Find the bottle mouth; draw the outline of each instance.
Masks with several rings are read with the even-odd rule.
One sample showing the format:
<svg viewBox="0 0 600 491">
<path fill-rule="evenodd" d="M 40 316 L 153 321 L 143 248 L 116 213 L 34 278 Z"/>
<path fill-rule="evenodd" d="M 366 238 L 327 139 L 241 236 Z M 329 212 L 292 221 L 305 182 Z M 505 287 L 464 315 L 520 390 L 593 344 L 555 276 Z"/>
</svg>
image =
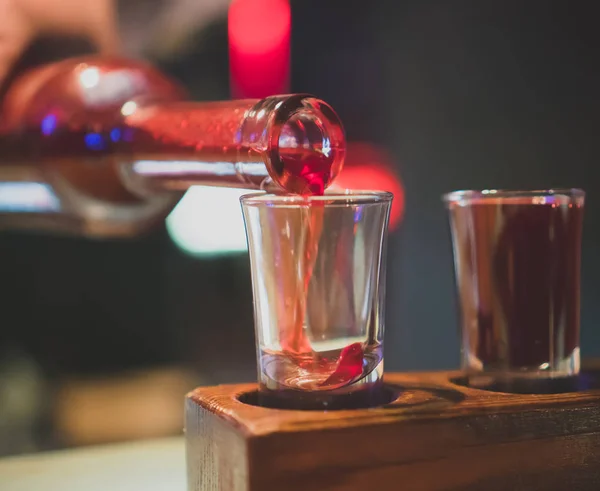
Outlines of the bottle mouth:
<svg viewBox="0 0 600 491">
<path fill-rule="evenodd" d="M 271 178 L 284 190 L 290 193 L 305 195 L 321 195 L 337 176 L 343 167 L 346 145 L 343 125 L 334 110 L 326 103 L 310 95 L 299 94 L 281 97 L 275 106 L 272 119 L 269 123 L 269 139 L 266 155 L 266 165 Z"/>
</svg>

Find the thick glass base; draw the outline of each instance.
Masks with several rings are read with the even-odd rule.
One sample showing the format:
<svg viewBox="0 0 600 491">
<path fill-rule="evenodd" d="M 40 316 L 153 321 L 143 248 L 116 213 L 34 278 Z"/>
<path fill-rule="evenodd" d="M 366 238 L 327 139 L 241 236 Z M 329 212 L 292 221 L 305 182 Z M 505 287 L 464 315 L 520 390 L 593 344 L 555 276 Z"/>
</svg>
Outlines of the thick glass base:
<svg viewBox="0 0 600 491">
<path fill-rule="evenodd" d="M 461 377 L 462 383 L 470 387 L 497 391 L 521 393 L 540 393 L 569 391 L 570 387 L 574 384 L 580 371 L 580 351 L 577 347 L 570 355 L 564 358 L 532 367 L 508 367 L 504 364 L 484 364 L 480 362 L 476 364 L 470 363 L 464 363 L 465 376 Z"/>
<path fill-rule="evenodd" d="M 284 387 L 276 388 L 269 388 L 263 381 L 259 385 L 259 390 L 256 403 L 260 406 L 279 409 L 326 410 L 358 409 L 379 406 L 393 401 L 396 397 L 392 390 L 385 388 L 383 382 L 383 362 L 380 365 L 360 380 L 344 387 L 330 390 L 297 390 Z"/>
</svg>

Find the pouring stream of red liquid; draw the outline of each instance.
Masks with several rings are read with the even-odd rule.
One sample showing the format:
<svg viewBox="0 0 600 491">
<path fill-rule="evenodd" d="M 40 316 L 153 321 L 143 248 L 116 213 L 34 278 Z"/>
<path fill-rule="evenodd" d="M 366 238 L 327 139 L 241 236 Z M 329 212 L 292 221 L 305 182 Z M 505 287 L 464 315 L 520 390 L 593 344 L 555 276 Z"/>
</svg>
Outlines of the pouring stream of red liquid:
<svg viewBox="0 0 600 491">
<path fill-rule="evenodd" d="M 324 203 L 320 201 L 311 201 L 303 211 L 300 226 L 304 228 L 303 253 L 301 275 L 299 279 L 297 270 L 288 273 L 303 285 L 293 285 L 293 303 L 282 314 L 288 318 L 281 324 L 280 341 L 282 350 L 293 358 L 312 356 L 311 370 L 317 370 L 324 365 L 318 363 L 320 355 L 313 350 L 304 328 L 306 307 L 309 287 L 318 254 L 318 247 L 320 238 L 323 231 Z M 353 343 L 343 349 L 334 371 L 320 385 L 324 387 L 343 385 L 355 380 L 363 371 L 364 350 L 362 343 Z M 307 159 L 302 162 L 302 167 L 299 173 L 306 177 L 308 183 L 306 196 L 315 195 L 322 195 L 329 180 L 329 174 L 323 173 L 323 159 Z M 297 264 L 291 264 L 290 268 L 296 268 Z"/>
</svg>

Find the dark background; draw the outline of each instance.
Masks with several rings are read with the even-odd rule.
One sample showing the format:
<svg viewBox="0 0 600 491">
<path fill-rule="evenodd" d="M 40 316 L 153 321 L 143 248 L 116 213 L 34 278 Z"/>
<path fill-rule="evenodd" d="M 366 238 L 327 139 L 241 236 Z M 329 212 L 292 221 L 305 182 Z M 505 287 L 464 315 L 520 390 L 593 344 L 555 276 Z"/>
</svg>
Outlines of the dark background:
<svg viewBox="0 0 600 491">
<path fill-rule="evenodd" d="M 360 1 L 312 0 L 293 3 L 292 69 L 291 88 L 293 92 L 311 92 L 334 105 L 345 124 L 349 141 L 368 141 L 389 151 L 404 185 L 406 204 L 403 224 L 391 237 L 388 252 L 386 370 L 423 370 L 457 368 L 459 351 L 452 260 L 446 214 L 439 196 L 453 189 L 583 187 L 587 192 L 582 265 L 582 356 L 600 356 L 600 332 L 596 329 L 599 262 L 597 256 L 600 219 L 597 196 L 600 192 L 595 170 L 600 157 L 597 140 L 599 105 L 598 31 L 595 1 Z M 132 241 L 89 241 L 7 232 L 0 233 L 0 295 L 2 299 L 0 350 L 25 353 L 36 361 L 52 387 L 69 375 L 97 376 L 156 366 L 184 365 L 201 374 L 203 384 L 255 380 L 252 308 L 249 268 L 246 254 L 214 259 L 188 257 L 175 247 L 163 228 L 149 235 Z M 197 100 L 229 98 L 226 20 L 222 18 L 199 34 L 198 48 L 157 64 L 162 70 L 184 83 Z"/>
</svg>

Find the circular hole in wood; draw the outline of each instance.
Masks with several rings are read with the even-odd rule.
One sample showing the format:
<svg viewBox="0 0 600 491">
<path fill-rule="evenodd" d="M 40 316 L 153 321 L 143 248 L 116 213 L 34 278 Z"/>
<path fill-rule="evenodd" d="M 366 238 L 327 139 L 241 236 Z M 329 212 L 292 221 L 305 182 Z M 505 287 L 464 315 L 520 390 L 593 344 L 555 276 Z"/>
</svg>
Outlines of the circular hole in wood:
<svg viewBox="0 0 600 491">
<path fill-rule="evenodd" d="M 596 371 L 583 371 L 578 376 L 555 378 L 551 379 L 533 378 L 495 379 L 491 376 L 480 374 L 471 376 L 467 375 L 454 378 L 450 380 L 454 384 L 475 389 L 496 392 L 519 394 L 555 394 L 583 392 L 593 390 L 600 389 L 600 372 Z"/>
<path fill-rule="evenodd" d="M 321 411 L 363 409 L 384 406 L 392 403 L 397 400 L 400 395 L 400 388 L 384 385 L 371 390 L 345 394 L 338 394 L 334 396 L 325 392 L 313 393 L 307 393 L 296 391 L 268 392 L 254 391 L 240 394 L 236 397 L 241 403 L 261 407 L 272 409 L 297 410 L 310 410 Z"/>
</svg>

